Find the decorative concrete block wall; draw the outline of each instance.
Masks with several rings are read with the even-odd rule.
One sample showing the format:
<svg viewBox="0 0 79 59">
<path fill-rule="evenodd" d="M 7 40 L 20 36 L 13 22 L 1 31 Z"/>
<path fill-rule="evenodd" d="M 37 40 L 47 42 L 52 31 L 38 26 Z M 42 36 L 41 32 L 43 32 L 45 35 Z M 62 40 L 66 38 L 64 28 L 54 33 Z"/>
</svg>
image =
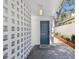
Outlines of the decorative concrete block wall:
<svg viewBox="0 0 79 59">
<path fill-rule="evenodd" d="M 32 47 L 31 46 L 31 9 L 29 4 L 28 3 L 29 0 L 25 1 L 27 0 L 4 0 L 3 9 L 4 10 L 3 13 L 3 19 L 4 17 L 3 22 L 4 22 L 3 25 L 3 59 L 26 59 L 28 54 L 29 54 L 30 51 Z"/>
</svg>

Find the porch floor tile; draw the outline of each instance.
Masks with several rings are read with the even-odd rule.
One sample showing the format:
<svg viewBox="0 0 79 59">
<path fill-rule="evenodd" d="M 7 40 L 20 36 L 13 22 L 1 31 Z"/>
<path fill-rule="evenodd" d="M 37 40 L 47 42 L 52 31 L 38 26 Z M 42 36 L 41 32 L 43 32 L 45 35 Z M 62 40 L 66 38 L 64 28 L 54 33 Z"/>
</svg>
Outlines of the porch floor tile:
<svg viewBox="0 0 79 59">
<path fill-rule="evenodd" d="M 67 45 L 62 43 L 58 44 L 48 45 L 43 46 L 45 45 L 41 46 L 43 45 L 38 45 L 34 46 L 34 47 L 31 52 L 28 56 L 27 59 L 75 59 L 75 50 Z M 46 46 L 47 46 L 47 47 L 46 48 Z"/>
</svg>

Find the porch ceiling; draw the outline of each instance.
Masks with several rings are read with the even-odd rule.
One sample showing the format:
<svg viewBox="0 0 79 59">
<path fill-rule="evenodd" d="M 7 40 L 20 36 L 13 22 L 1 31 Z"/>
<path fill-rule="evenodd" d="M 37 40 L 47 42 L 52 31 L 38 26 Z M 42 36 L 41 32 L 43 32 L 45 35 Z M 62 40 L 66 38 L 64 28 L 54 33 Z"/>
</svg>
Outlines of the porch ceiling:
<svg viewBox="0 0 79 59">
<path fill-rule="evenodd" d="M 34 15 L 38 16 L 40 12 L 40 9 L 44 10 L 43 11 L 43 15 L 46 16 L 51 16 L 55 13 L 57 9 L 60 5 L 63 0 L 30 0 L 31 6 L 31 14 Z"/>
</svg>

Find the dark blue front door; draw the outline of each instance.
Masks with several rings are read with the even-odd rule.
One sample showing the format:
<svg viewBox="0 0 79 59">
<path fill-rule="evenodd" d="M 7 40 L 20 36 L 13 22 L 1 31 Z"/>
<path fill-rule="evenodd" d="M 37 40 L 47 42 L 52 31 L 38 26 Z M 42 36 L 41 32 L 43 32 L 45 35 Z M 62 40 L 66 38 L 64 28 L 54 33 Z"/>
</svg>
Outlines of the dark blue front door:
<svg viewBox="0 0 79 59">
<path fill-rule="evenodd" d="M 49 44 L 49 21 L 40 21 L 40 44 Z"/>
</svg>

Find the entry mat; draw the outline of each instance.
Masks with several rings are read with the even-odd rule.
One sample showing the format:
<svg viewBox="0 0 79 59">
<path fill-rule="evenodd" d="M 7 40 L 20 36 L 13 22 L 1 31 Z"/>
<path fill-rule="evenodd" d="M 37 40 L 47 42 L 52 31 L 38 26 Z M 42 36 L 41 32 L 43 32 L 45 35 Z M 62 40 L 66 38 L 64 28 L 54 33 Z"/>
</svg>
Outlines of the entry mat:
<svg viewBox="0 0 79 59">
<path fill-rule="evenodd" d="M 50 48 L 50 45 L 49 45 L 41 44 L 43 45 L 39 45 L 39 48 Z"/>
<path fill-rule="evenodd" d="M 67 45 L 65 44 L 55 44 L 51 45 L 45 45 L 41 46 L 43 45 L 38 45 L 34 46 L 34 47 L 31 52 L 28 56 L 27 59 L 75 59 L 75 50 Z M 47 47 L 46 48 L 46 46 L 47 46 Z"/>
</svg>

